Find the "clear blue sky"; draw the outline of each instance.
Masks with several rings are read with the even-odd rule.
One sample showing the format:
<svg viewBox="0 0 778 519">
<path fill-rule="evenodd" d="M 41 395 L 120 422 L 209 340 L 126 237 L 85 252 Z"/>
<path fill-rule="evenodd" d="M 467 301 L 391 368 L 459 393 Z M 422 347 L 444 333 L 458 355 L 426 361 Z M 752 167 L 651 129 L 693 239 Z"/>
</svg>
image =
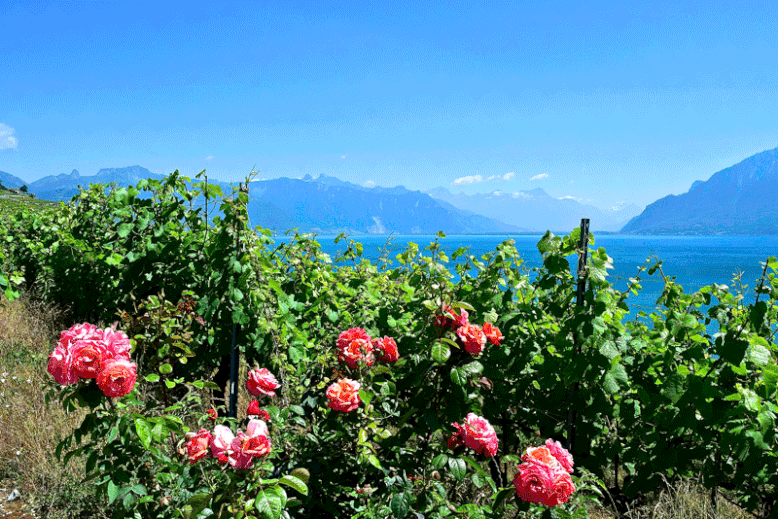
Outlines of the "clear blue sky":
<svg viewBox="0 0 778 519">
<path fill-rule="evenodd" d="M 160 174 L 179 169 L 190 176 L 206 168 L 215 179 L 239 180 L 255 166 L 264 178 L 325 173 L 353 182 L 426 189 L 441 185 L 455 191 L 512 191 L 541 187 L 554 196 L 572 196 L 604 207 L 623 201 L 645 205 L 666 194 L 686 192 L 691 183 L 758 152 L 778 146 L 778 8 L 775 2 L 443 2 L 257 2 L 220 6 L 213 2 L 42 2 L 2 0 L 0 18 L 0 169 L 29 181 L 78 168 L 82 175 L 94 175 L 99 168 L 140 165 Z"/>
</svg>

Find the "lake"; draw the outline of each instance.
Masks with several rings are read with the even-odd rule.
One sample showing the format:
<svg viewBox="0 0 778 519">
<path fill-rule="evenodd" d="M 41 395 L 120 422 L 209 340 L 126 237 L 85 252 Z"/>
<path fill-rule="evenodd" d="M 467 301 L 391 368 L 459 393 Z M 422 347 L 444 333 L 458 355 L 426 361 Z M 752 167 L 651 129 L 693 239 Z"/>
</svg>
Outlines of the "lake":
<svg viewBox="0 0 778 519">
<path fill-rule="evenodd" d="M 663 261 L 662 267 L 666 275 L 676 277 L 676 281 L 683 286 L 686 293 L 694 292 L 703 286 L 715 283 L 733 286 L 732 279 L 738 272 L 742 273 L 742 281 L 752 292 L 762 271 L 760 264 L 769 256 L 778 256 L 778 236 L 663 236 L 595 235 L 595 248 L 603 246 L 614 261 L 614 269 L 609 271 L 609 277 L 617 289 L 624 290 L 628 284 L 627 278 L 634 276 L 648 257 L 656 256 Z M 536 246 L 542 235 L 450 235 L 440 240 L 442 248 L 449 254 L 461 246 L 469 246 L 472 253 L 477 256 L 494 251 L 497 245 L 508 239 L 513 239 L 517 249 L 527 265 L 533 267 L 542 265 L 541 258 Z M 404 250 L 408 242 L 417 243 L 421 249 L 436 239 L 434 235 L 375 235 L 353 237 L 364 246 L 363 257 L 375 261 L 380 255 L 380 251 L 391 239 L 389 257 L 393 259 L 400 252 Z M 630 308 L 641 307 L 647 310 L 653 307 L 663 288 L 658 272 L 650 278 L 643 274 L 642 289 L 639 296 L 631 295 L 628 300 Z M 317 240 L 324 251 L 334 257 L 345 248 L 344 240 L 335 245 L 333 236 L 318 236 Z M 449 270 L 454 271 L 454 262 L 450 262 Z M 574 256 L 570 260 L 576 265 Z"/>
</svg>

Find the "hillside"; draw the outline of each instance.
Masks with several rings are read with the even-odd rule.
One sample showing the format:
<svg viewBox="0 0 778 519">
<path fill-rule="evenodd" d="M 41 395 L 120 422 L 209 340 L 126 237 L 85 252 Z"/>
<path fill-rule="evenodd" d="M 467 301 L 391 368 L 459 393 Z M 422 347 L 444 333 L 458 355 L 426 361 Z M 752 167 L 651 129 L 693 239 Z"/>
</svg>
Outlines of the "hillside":
<svg viewBox="0 0 778 519">
<path fill-rule="evenodd" d="M 706 181 L 695 181 L 688 192 L 680 195 L 669 195 L 647 206 L 643 212 L 634 218 L 623 228 L 622 232 L 632 234 L 719 234 L 774 235 L 778 233 L 778 147 L 752 156 L 735 165 L 715 173 Z"/>
</svg>

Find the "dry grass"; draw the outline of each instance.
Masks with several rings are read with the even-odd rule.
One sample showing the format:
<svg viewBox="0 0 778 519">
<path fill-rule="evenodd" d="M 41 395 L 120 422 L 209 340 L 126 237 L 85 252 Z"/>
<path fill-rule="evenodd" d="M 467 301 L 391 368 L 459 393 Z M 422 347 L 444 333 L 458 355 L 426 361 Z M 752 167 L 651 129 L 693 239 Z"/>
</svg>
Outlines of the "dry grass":
<svg viewBox="0 0 778 519">
<path fill-rule="evenodd" d="M 57 401 L 46 404 L 45 395 L 52 381 L 47 371 L 47 358 L 59 335 L 61 314 L 52 307 L 22 298 L 13 302 L 0 299 L 0 423 L 4 424 L 0 432 L 0 480 L 5 480 L 7 487 L 18 488 L 46 517 L 86 517 L 76 510 L 89 499 L 77 485 L 84 475 L 82 460 L 74 460 L 64 468 L 54 455 L 58 442 L 80 423 L 82 415 L 78 413 L 67 415 Z"/>
</svg>

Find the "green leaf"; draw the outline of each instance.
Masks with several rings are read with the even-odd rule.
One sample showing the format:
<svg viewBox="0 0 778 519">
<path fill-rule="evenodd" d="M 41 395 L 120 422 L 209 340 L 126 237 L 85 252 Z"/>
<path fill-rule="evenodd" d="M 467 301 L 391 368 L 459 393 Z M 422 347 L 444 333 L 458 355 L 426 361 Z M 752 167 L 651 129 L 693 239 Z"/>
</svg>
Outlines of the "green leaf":
<svg viewBox="0 0 778 519">
<path fill-rule="evenodd" d="M 770 354 L 769 350 L 760 344 L 751 344 L 748 349 L 747 354 L 749 360 L 758 366 L 766 366 L 770 361 Z"/>
<path fill-rule="evenodd" d="M 294 476 L 290 475 L 286 475 L 279 480 L 279 484 L 285 485 L 292 488 L 298 492 L 303 495 L 308 495 L 308 489 L 306 484 L 301 480 Z"/>
<path fill-rule="evenodd" d="M 461 367 L 464 372 L 470 374 L 480 374 L 483 370 L 483 366 L 478 360 L 472 362 Z"/>
<path fill-rule="evenodd" d="M 147 449 L 150 447 L 151 441 L 151 431 L 150 427 L 148 423 L 145 419 L 141 418 L 135 418 L 135 425 L 136 431 L 141 442 L 143 446 Z"/>
<path fill-rule="evenodd" d="M 466 466 L 465 462 L 461 459 L 457 458 L 448 458 L 448 464 L 450 469 L 455 478 L 459 481 L 465 478 L 466 472 Z"/>
<path fill-rule="evenodd" d="M 267 489 L 260 489 L 257 494 L 254 504 L 255 508 L 267 519 L 279 519 L 284 506 L 286 503 L 286 495 L 282 488 L 276 485 Z"/>
<path fill-rule="evenodd" d="M 451 368 L 450 375 L 451 379 L 456 385 L 463 386 L 467 384 L 468 378 L 468 374 L 460 367 L 455 366 Z"/>
<path fill-rule="evenodd" d="M 410 510 L 410 498 L 405 492 L 401 492 L 396 494 L 392 497 L 390 508 L 394 516 L 398 518 L 402 518 L 406 516 Z"/>
<path fill-rule="evenodd" d="M 612 394 L 615 394 L 619 392 L 619 385 L 614 376 L 611 372 L 607 372 L 605 376 L 604 381 L 604 386 L 607 391 Z"/>
<path fill-rule="evenodd" d="M 435 342 L 432 347 L 431 352 L 431 356 L 432 360 L 439 364 L 443 364 L 449 359 L 451 352 L 449 347 L 445 343 L 439 342 Z"/>
<path fill-rule="evenodd" d="M 155 373 L 147 374 L 144 378 L 145 381 L 153 383 L 158 381 L 160 377 L 159 376 L 159 375 Z"/>
<path fill-rule="evenodd" d="M 159 368 L 159 372 L 163 374 L 168 374 L 172 373 L 172 366 L 168 363 L 164 363 L 166 364 L 162 364 Z"/>
<path fill-rule="evenodd" d="M 448 456 L 445 454 L 439 454 L 439 455 L 432 459 L 432 468 L 435 470 L 439 470 L 445 466 L 448 460 Z"/>
<path fill-rule="evenodd" d="M 109 504 L 111 504 L 118 498 L 120 489 L 119 487 L 109 480 L 107 487 L 107 491 L 109 500 Z"/>
<path fill-rule="evenodd" d="M 124 238 L 128 236 L 132 230 L 133 226 L 132 224 L 127 223 L 123 223 L 119 225 L 117 229 L 117 233 L 120 238 Z"/>
</svg>

